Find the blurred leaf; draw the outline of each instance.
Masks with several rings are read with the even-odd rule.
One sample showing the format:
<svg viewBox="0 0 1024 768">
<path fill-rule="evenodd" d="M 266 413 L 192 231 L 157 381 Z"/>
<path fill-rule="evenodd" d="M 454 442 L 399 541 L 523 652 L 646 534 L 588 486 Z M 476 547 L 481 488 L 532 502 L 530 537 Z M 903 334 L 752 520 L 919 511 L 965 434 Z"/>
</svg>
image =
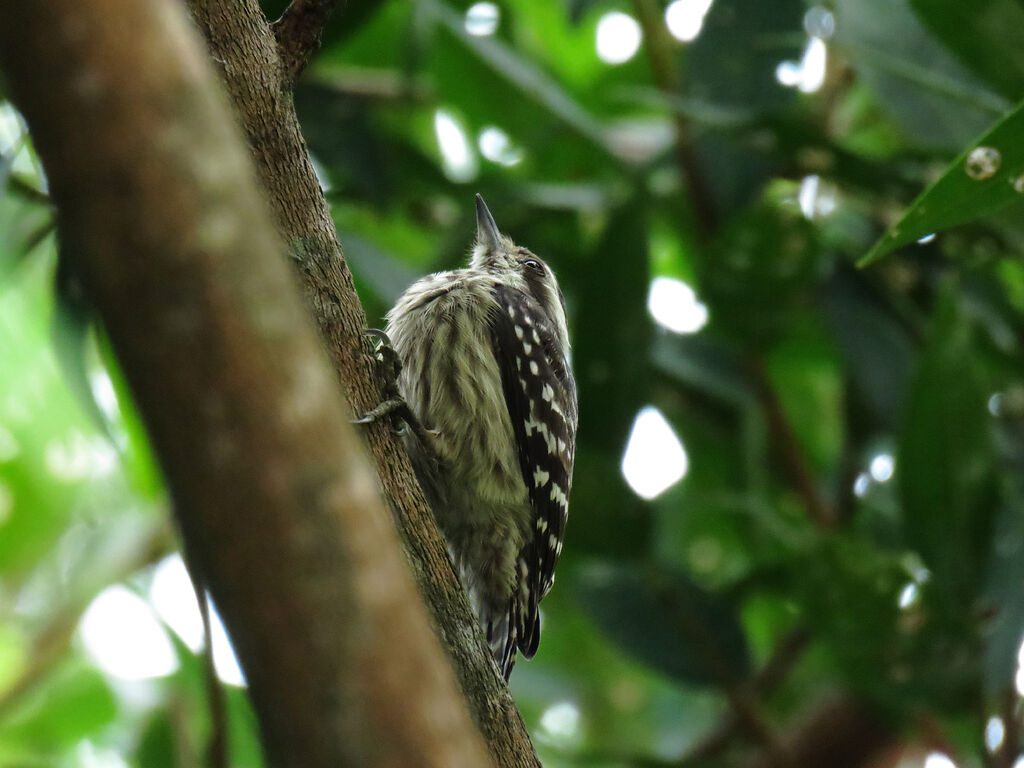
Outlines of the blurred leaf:
<svg viewBox="0 0 1024 768">
<path fill-rule="evenodd" d="M 576 288 L 573 347 L 575 359 L 582 361 L 574 366 L 580 394 L 580 441 L 599 445 L 617 456 L 625 448 L 625 441 L 636 413 L 646 402 L 648 395 L 648 345 L 652 335 L 652 322 L 646 310 L 646 299 L 649 288 L 649 251 L 644 200 L 639 197 L 614 212 L 603 229 L 601 238 L 587 258 L 569 262 L 560 270 L 561 283 Z"/>
<path fill-rule="evenodd" d="M 750 384 L 748 373 L 741 357 L 724 343 L 704 335 L 679 335 L 659 333 L 652 344 L 652 362 L 657 369 L 679 383 L 735 405 L 744 406 L 752 404 L 756 401 L 756 394 Z"/>
<path fill-rule="evenodd" d="M 690 46 L 677 49 L 676 63 L 685 83 L 681 98 L 669 97 L 673 107 L 691 120 L 730 121 L 745 115 L 782 114 L 796 102 L 797 92 L 780 84 L 775 77 L 776 69 L 783 60 L 799 60 L 803 41 L 798 33 L 805 8 L 801 0 L 780 0 L 771 4 L 758 0 L 718 0 L 710 7 L 700 34 Z M 764 139 L 775 145 L 776 131 L 759 131 L 752 126 L 750 130 L 702 131 L 695 144 L 717 210 L 734 211 L 757 200 L 763 183 L 772 176 L 772 167 L 763 150 Z"/>
<path fill-rule="evenodd" d="M 975 220 L 1024 199 L 1024 104 L 1023 102 L 963 151 L 935 183 L 928 187 L 912 204 L 897 224 L 891 227 L 859 263 L 864 266 L 907 244 L 933 233 Z M 991 173 L 980 173 L 974 170 L 980 164 L 995 168 Z M 982 159 L 972 154 L 978 152 L 986 156 Z"/>
<path fill-rule="evenodd" d="M 564 89 L 559 82 L 549 77 L 529 60 L 519 55 L 514 49 L 495 37 L 482 37 L 470 35 L 465 29 L 462 17 L 440 0 L 421 0 L 420 7 L 435 19 L 456 39 L 459 45 L 469 51 L 484 65 L 512 85 L 520 94 L 528 97 L 577 133 L 605 151 L 611 151 L 603 126 L 593 115 Z M 478 98 L 492 98 L 485 90 L 475 89 Z M 463 78 L 471 76 L 476 67 L 462 69 Z M 492 112 L 495 114 L 507 113 L 508 103 Z M 441 53 L 443 63 L 453 52 L 447 50 Z"/>
<path fill-rule="evenodd" d="M 958 311 L 954 296 L 947 292 L 938 307 L 928 341 L 911 383 L 898 448 L 896 470 L 907 543 L 920 554 L 930 571 L 944 607 L 951 612 L 962 612 L 966 601 L 970 600 L 984 564 L 989 543 L 995 502 L 993 439 L 985 394 L 979 384 L 972 344 L 972 330 Z"/>
<path fill-rule="evenodd" d="M 135 752 L 135 758 L 138 765 L 147 768 L 176 768 L 181 764 L 177 755 L 177 740 L 174 726 L 168 713 L 164 711 L 157 711 L 149 720 L 142 731 L 141 737 Z"/>
<path fill-rule="evenodd" d="M 766 363 L 767 372 L 784 414 L 798 440 L 802 452 L 818 475 L 831 476 L 837 469 L 844 437 L 843 408 L 843 391 L 840 366 L 835 352 L 821 336 L 818 328 L 797 330 L 771 351 Z"/>
<path fill-rule="evenodd" d="M 846 685 L 890 700 L 902 694 L 891 674 L 894 667 L 905 669 L 908 662 L 908 639 L 898 626 L 898 596 L 908 578 L 896 554 L 878 546 L 864 537 L 846 533 L 818 536 L 813 545 L 786 563 L 792 583 L 787 593 L 799 601 L 803 621 L 814 630 L 827 649 L 831 657 L 827 666 L 839 669 Z"/>
<path fill-rule="evenodd" d="M 147 727 L 146 738 L 140 746 L 140 765 L 148 768 L 149 764 L 141 753 L 157 754 L 160 749 L 165 749 L 168 737 L 173 738 L 172 756 L 181 745 L 191 747 L 196 755 L 206 753 L 211 737 L 210 703 L 205 651 L 193 652 L 171 628 L 167 626 L 167 633 L 171 640 L 180 664 L 179 669 L 169 681 L 173 690 L 168 706 L 180 711 L 156 715 Z M 230 764 L 234 768 L 260 768 L 264 766 L 257 722 L 248 697 L 247 689 L 228 685 L 217 679 L 215 683 L 223 696 L 226 734 Z M 195 755 L 177 755 L 172 765 L 186 765 L 194 761 Z"/>
<path fill-rule="evenodd" d="M 53 318 L 52 336 L 55 355 L 68 388 L 96 430 L 106 436 L 116 448 L 117 443 L 108 420 L 97 402 L 91 386 L 88 373 L 87 354 L 90 335 L 94 322 L 92 309 L 81 294 L 81 287 L 70 282 L 65 273 L 62 280 L 62 268 L 58 266 L 58 283 Z"/>
<path fill-rule="evenodd" d="M 648 286 L 648 250 L 645 212 L 639 199 L 614 211 L 591 250 L 575 259 L 562 259 L 557 266 L 561 285 L 575 290 L 575 300 L 568 306 L 572 317 L 574 370 L 579 392 L 581 420 L 573 482 L 573 508 L 587 511 L 587 524 L 575 529 L 570 522 L 569 535 L 577 551 L 620 557 L 637 556 L 646 550 L 650 529 L 650 514 L 624 480 L 619 464 L 637 411 L 648 402 L 650 390 L 647 350 L 652 330 L 645 303 Z"/>
<path fill-rule="evenodd" d="M 708 249 L 698 267 L 701 294 L 710 311 L 711 327 L 748 346 L 768 344 L 790 330 L 800 313 L 801 298 L 812 284 L 818 264 L 817 229 L 801 213 L 795 202 L 785 200 L 782 188 L 764 191 L 763 197 L 747 210 L 732 217 Z"/>
<path fill-rule="evenodd" d="M 695 125 L 705 129 L 732 130 L 751 127 L 759 114 L 751 105 L 729 104 L 721 104 L 695 97 L 680 96 L 652 88 L 630 90 L 623 96 L 627 101 L 668 109 L 685 118 Z"/>
<path fill-rule="evenodd" d="M 599 0 L 568 0 L 567 7 L 567 17 L 573 25 L 579 24 L 585 14 L 599 4 Z"/>
<path fill-rule="evenodd" d="M 258 722 L 249 700 L 247 690 L 228 686 L 226 690 L 227 706 L 230 725 L 230 752 L 234 768 L 263 768 L 265 764 L 259 736 Z"/>
<path fill-rule="evenodd" d="M 959 0 L 911 0 L 911 5 L 917 14 L 960 60 L 1004 96 L 1016 102 L 1024 97 L 1024 51 L 1021 47 L 1019 33 L 1024 27 L 1024 7 L 1016 0 L 977 0 L 967 4 Z"/>
<path fill-rule="evenodd" d="M 596 624 L 625 650 L 653 668 L 681 683 L 693 685 L 733 685 L 747 677 L 750 665 L 746 641 L 737 616 L 731 606 L 701 589 L 681 572 L 672 572 L 652 567 L 605 565 L 593 567 L 581 576 L 579 586 L 580 600 Z"/>
<path fill-rule="evenodd" d="M 801 0 L 781 0 L 767 4 L 762 0 L 715 0 L 705 18 L 702 32 L 685 53 L 681 46 L 678 50 L 678 66 L 686 70 L 686 94 L 691 104 L 704 102 L 718 104 L 718 109 L 753 110 L 776 110 L 796 99 L 796 91 L 781 85 L 775 77 L 777 65 L 784 59 L 799 59 L 803 40 L 798 36 L 805 7 Z"/>
<path fill-rule="evenodd" d="M 346 259 L 352 269 L 381 300 L 385 305 L 390 306 L 406 288 L 414 282 L 418 275 L 390 253 L 385 252 L 368 240 L 355 234 L 339 231 L 339 236 L 344 245 Z"/>
<path fill-rule="evenodd" d="M 927 146 L 958 147 L 982 130 L 1007 105 L 1000 97 L 988 91 L 982 83 L 962 66 L 922 27 L 908 6 L 909 0 L 837 0 L 835 5 L 836 23 L 835 45 L 851 63 L 862 80 L 871 86 L 896 122 L 913 141 Z"/>
<path fill-rule="evenodd" d="M 992 555 L 988 568 L 985 597 L 991 601 L 995 616 L 990 625 L 985 628 L 985 659 L 983 675 L 986 692 L 997 695 L 1010 685 L 1018 665 L 1018 656 L 1024 636 L 1024 602 L 1020 598 L 1024 585 L 1024 498 L 1018 495 L 1015 506 L 1002 509 L 996 519 L 992 539 Z"/>
<path fill-rule="evenodd" d="M 649 510 L 627 484 L 621 472 L 621 454 L 625 447 L 624 437 L 619 449 L 607 449 L 580 442 L 577 447 L 572 490 L 570 518 L 567 528 L 567 544 L 563 559 L 572 559 L 579 556 L 594 555 L 617 558 L 633 558 L 643 556 L 648 550 L 651 532 L 651 518 Z"/>
<path fill-rule="evenodd" d="M 826 287 L 820 299 L 821 310 L 844 360 L 844 369 L 851 385 L 850 394 L 857 400 L 858 412 L 865 415 L 864 430 L 892 431 L 897 428 L 915 352 L 911 338 L 890 309 L 883 304 L 876 292 L 851 270 L 844 270 L 835 274 Z"/>
<path fill-rule="evenodd" d="M 1024 263 L 1012 258 L 1006 258 L 1001 260 L 997 266 L 997 273 L 1006 293 L 1008 301 L 1015 310 L 1024 316 Z"/>
<path fill-rule="evenodd" d="M 42 683 L 21 702 L 17 710 L 8 714 L 0 723 L 0 742 L 11 741 L 37 750 L 42 754 L 54 755 L 63 749 L 94 733 L 114 719 L 118 711 L 113 694 L 100 672 L 79 662 L 66 665 Z"/>
<path fill-rule="evenodd" d="M 9 579 L 23 578 L 59 539 L 81 494 L 77 483 L 58 477 L 52 467 L 52 460 L 81 435 L 82 419 L 55 369 L 47 328 L 52 286 L 46 259 L 26 263 L 26 269 L 19 273 L 14 290 L 5 294 L 0 302 L 0 348 L 4 362 L 0 367 L 0 432 L 4 445 L 4 458 L 0 460 L 0 482 L 3 532 L 0 536 L 0 573 Z"/>
<path fill-rule="evenodd" d="M 23 134 L 11 147 L 7 148 L 5 152 L 0 152 L 0 190 L 6 191 L 7 185 L 14 167 L 15 159 L 21 149 L 27 140 L 27 135 Z"/>
<path fill-rule="evenodd" d="M 149 441 L 148 435 L 128 384 L 107 335 L 100 332 L 97 339 L 101 361 L 113 387 L 120 417 L 118 424 L 122 434 L 126 439 L 121 448 L 121 465 L 134 493 L 141 499 L 150 502 L 161 501 L 167 496 L 163 476 Z"/>
</svg>

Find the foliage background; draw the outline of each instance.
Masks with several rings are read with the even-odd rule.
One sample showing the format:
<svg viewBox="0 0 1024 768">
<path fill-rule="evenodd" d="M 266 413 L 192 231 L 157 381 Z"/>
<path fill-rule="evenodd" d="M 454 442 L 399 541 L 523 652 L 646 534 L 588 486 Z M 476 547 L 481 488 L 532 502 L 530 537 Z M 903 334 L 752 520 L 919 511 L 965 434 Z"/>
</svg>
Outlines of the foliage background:
<svg viewBox="0 0 1024 768">
<path fill-rule="evenodd" d="M 939 765 L 937 751 L 963 766 L 1013 766 L 1019 751 L 1018 653 L 1024 628 L 1024 534 L 1023 230 L 1015 200 L 1024 164 L 1024 121 L 1014 106 L 1024 95 L 1024 61 L 1011 31 L 1022 27 L 1024 8 L 1014 0 L 985 0 L 967 10 L 956 0 L 837 0 L 822 7 L 796 0 L 714 0 L 697 40 L 683 44 L 666 33 L 662 4 L 532 0 L 499 3 L 499 24 L 491 36 L 466 32 L 467 2 L 351 0 L 332 20 L 321 51 L 295 96 L 367 314 L 379 319 L 404 287 L 422 273 L 461 265 L 473 231 L 472 193 L 483 193 L 503 230 L 549 260 L 559 275 L 571 317 L 582 413 L 571 525 L 556 588 L 544 603 L 544 640 L 536 660 L 518 665 L 511 687 L 547 766 L 733 765 L 786 741 L 832 701 L 858 701 L 895 743 L 880 765 Z M 0 144 L 0 713 L 0 765 L 177 766 L 197 763 L 210 732 L 196 641 L 169 629 L 147 639 L 132 616 L 154 601 L 155 566 L 175 549 L 162 484 L 112 357 L 57 263 L 51 216 L 28 139 L 18 136 L 9 110 Z M 686 447 L 687 475 L 651 501 L 634 493 L 619 468 L 635 417 L 655 405 Z M 646 305 L 651 281 L 661 276 L 692 285 L 710 320 L 696 333 L 676 334 L 654 321 Z M 645 35 L 636 56 L 618 66 L 600 60 L 593 45 L 599 21 L 614 10 L 639 18 Z M 233 765 L 261 765 L 243 688 L 228 685 Z M 162 674 L 132 681 L 111 673 L 95 644 L 126 658 L 134 651 L 164 647 Z M 780 84 L 777 74 L 797 70 L 813 32 L 828 53 L 824 82 L 809 92 Z M 438 110 L 457 124 L 467 152 L 461 164 L 438 146 Z M 496 126 L 512 145 L 489 160 L 477 145 L 480 133 Z M 97 615 L 93 599 L 114 584 L 125 612 Z M 998 168 L 978 171 L 967 154 L 981 144 L 999 151 Z M 90 641 L 89 619 L 116 631 Z M 888 229 L 874 255 L 887 258 L 856 268 Z"/>
</svg>

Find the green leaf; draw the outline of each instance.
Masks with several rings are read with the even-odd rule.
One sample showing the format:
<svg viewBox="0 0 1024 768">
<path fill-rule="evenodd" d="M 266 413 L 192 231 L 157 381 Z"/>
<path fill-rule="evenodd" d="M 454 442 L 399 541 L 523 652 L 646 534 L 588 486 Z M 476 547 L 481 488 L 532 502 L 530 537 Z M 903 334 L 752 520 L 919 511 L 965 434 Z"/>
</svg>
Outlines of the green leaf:
<svg viewBox="0 0 1024 768">
<path fill-rule="evenodd" d="M 792 334 L 771 352 L 767 360 L 767 371 L 783 412 L 813 469 L 826 477 L 835 471 L 839 464 L 845 428 L 841 418 L 843 411 L 843 372 L 836 353 L 825 340 L 820 337 L 818 327 L 809 330 Z"/>
<path fill-rule="evenodd" d="M 0 729 L 0 743 L 18 743 L 47 754 L 53 754 L 96 732 L 114 719 L 117 713 L 116 701 L 103 676 L 93 668 L 80 663 L 66 666 L 43 683 L 12 713 L 5 717 Z"/>
<path fill-rule="evenodd" d="M 942 176 L 917 198 L 896 225 L 892 226 L 859 263 L 862 267 L 877 260 L 898 248 L 933 233 L 972 221 L 1024 200 L 1024 101 L 974 142 L 947 167 Z M 992 174 L 968 172 L 968 160 L 972 169 L 977 168 L 977 151 L 994 150 L 998 155 L 990 155 L 997 166 Z"/>
<path fill-rule="evenodd" d="M 834 274 L 825 288 L 820 301 L 821 311 L 843 359 L 850 383 L 849 393 L 859 416 L 860 429 L 892 432 L 898 425 L 913 361 L 914 349 L 911 337 L 890 308 L 881 302 L 864 280 L 864 273 L 856 273 L 850 268 Z"/>
<path fill-rule="evenodd" d="M 711 326 L 748 345 L 776 340 L 791 331 L 800 314 L 801 298 L 814 284 L 821 254 L 816 227 L 801 214 L 798 207 L 784 201 L 790 190 L 787 184 L 778 184 L 763 191 L 761 198 L 744 211 L 733 216 L 717 235 L 698 263 L 699 291 L 710 312 Z"/>
<path fill-rule="evenodd" d="M 147 768 L 174 768 L 179 765 L 177 753 L 178 749 L 178 741 L 174 725 L 169 714 L 164 711 L 158 711 L 151 718 L 142 731 L 138 746 L 135 752 L 136 763 Z"/>
<path fill-rule="evenodd" d="M 986 558 L 995 500 L 993 436 L 985 396 L 977 377 L 971 327 L 960 314 L 952 296 L 947 294 L 940 301 L 928 342 L 911 383 L 898 448 L 896 469 L 906 542 L 918 552 L 933 575 L 934 591 L 951 611 L 963 611 L 963 600 L 971 598 Z"/>
<path fill-rule="evenodd" d="M 230 687 L 226 690 L 228 714 L 230 723 L 230 751 L 233 767 L 238 768 L 261 768 L 265 765 L 257 720 L 246 689 Z"/>
<path fill-rule="evenodd" d="M 1015 0 L 976 0 L 967 4 L 961 0 L 909 0 L 916 14 L 962 62 L 1003 95 L 1014 101 L 1024 98 L 1024 49 L 1020 44 L 1020 30 L 1024 29 L 1024 6 Z"/>
<path fill-rule="evenodd" d="M 27 136 L 23 135 L 5 152 L 0 152 L 0 190 L 5 190 L 14 166 L 15 159 L 24 144 Z"/>
<path fill-rule="evenodd" d="M 702 589 L 682 573 L 659 568 L 601 564 L 593 566 L 581 575 L 578 586 L 582 603 L 595 622 L 614 642 L 646 664 L 681 683 L 696 685 L 732 684 L 743 679 L 749 671 L 750 663 L 746 639 L 732 606 Z"/>
<path fill-rule="evenodd" d="M 637 410 L 646 402 L 649 391 L 647 347 L 652 337 L 652 324 L 646 310 L 646 299 L 649 288 L 648 264 L 649 256 L 646 203 L 642 198 L 636 198 L 613 212 L 598 242 L 586 259 L 562 259 L 556 266 L 562 284 L 577 286 L 577 301 L 569 306 L 574 335 L 573 342 L 574 354 L 590 361 L 590 367 L 577 372 L 581 412 L 588 413 L 588 419 L 581 423 L 580 442 L 595 444 L 611 452 L 621 451 Z"/>
<path fill-rule="evenodd" d="M 55 355 L 69 389 L 95 428 L 109 439 L 112 445 L 117 446 L 110 423 L 95 399 L 89 380 L 87 368 L 87 352 L 90 333 L 94 324 L 94 311 L 82 292 L 82 288 L 73 274 L 73 255 L 65 243 L 59 243 L 52 335 Z"/>
<path fill-rule="evenodd" d="M 602 123 L 556 81 L 506 43 L 494 37 L 477 37 L 466 32 L 462 16 L 438 0 L 422 0 L 420 8 L 454 36 L 458 45 L 472 53 L 482 65 L 500 76 L 521 93 L 572 129 L 579 135 L 603 150 L 614 154 Z M 451 56 L 452 50 L 441 51 L 442 59 Z M 472 71 L 463 70 L 463 78 L 473 76 Z M 487 98 L 486 92 L 478 92 L 479 98 Z"/>
<path fill-rule="evenodd" d="M 1024 497 L 1017 495 L 1016 506 L 1002 510 L 997 518 L 992 539 L 993 551 L 986 582 L 985 595 L 993 604 L 996 618 L 986 627 L 983 675 L 986 690 L 990 693 L 1001 692 L 1011 683 L 1018 664 L 1018 654 L 1024 634 L 1024 602 L 1020 598 L 1021 589 L 1024 584 Z"/>
<path fill-rule="evenodd" d="M 721 107 L 744 110 L 778 109 L 798 98 L 795 90 L 781 87 L 775 79 L 776 67 L 782 59 L 799 60 L 803 37 L 792 34 L 798 30 L 805 6 L 798 0 L 778 0 L 768 3 L 758 0 L 716 0 L 704 20 L 703 29 L 686 54 L 687 97 L 698 101 L 712 102 Z"/>
<path fill-rule="evenodd" d="M 834 46 L 855 70 L 860 81 L 870 86 L 902 131 L 915 143 L 935 147 L 959 147 L 984 128 L 987 123 L 1007 107 L 1003 99 L 985 88 L 984 84 L 954 58 L 922 25 L 911 11 L 907 0 L 835 0 L 836 34 Z"/>
</svg>

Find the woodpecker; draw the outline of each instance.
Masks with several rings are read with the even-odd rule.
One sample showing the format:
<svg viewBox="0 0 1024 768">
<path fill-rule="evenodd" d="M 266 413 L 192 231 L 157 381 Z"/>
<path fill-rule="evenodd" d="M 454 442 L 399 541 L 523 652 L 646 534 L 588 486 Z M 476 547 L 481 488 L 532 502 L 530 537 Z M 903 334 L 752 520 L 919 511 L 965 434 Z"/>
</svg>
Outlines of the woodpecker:
<svg viewBox="0 0 1024 768">
<path fill-rule="evenodd" d="M 535 655 L 539 640 L 538 604 L 551 588 L 568 515 L 577 422 L 577 393 L 571 370 L 565 304 L 554 273 L 542 259 L 500 233 L 482 197 L 476 196 L 476 239 L 467 268 L 431 274 L 411 285 L 388 314 L 386 334 L 400 363 L 396 386 L 418 427 L 403 433 L 406 447 L 502 674 L 507 681 L 519 650 L 527 659 Z"/>
</svg>

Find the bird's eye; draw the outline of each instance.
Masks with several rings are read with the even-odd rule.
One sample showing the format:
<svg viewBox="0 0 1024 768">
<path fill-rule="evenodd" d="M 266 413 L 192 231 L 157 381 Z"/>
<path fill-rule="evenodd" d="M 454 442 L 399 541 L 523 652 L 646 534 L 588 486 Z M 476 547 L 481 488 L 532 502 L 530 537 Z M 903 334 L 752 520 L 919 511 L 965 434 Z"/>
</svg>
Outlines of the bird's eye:
<svg viewBox="0 0 1024 768">
<path fill-rule="evenodd" d="M 539 272 L 543 272 L 543 268 L 539 261 L 532 259 L 528 259 L 522 262 L 524 266 Z"/>
</svg>

